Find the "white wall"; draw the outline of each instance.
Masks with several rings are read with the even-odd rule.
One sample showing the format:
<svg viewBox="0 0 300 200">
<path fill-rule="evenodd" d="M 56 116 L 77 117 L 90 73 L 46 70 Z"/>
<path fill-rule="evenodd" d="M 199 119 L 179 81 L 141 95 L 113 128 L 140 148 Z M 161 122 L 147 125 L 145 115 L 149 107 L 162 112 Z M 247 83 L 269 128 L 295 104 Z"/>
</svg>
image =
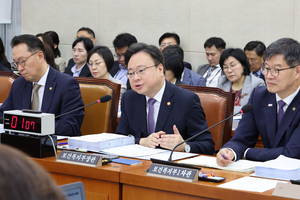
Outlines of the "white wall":
<svg viewBox="0 0 300 200">
<path fill-rule="evenodd" d="M 138 0 L 60 0 L 43 1 L 37 0 L 22 0 L 21 19 L 21 33 L 35 34 L 50 30 L 54 30 L 59 34 L 61 43 L 60 48 L 63 57 L 66 61 L 72 57 L 71 45 L 76 35 L 77 30 L 81 27 L 89 27 L 95 31 L 96 37 L 96 44 L 106 45 L 113 50 L 112 42 L 116 35 L 122 32 L 128 32 L 136 36 L 139 42 L 144 42 L 150 44 L 158 45 L 158 39 L 165 32 L 176 32 L 181 37 L 181 46 L 185 52 L 185 60 L 191 63 L 195 71 L 200 64 L 207 63 L 204 52 L 203 45 L 206 39 L 213 36 L 222 37 L 227 44 L 227 47 L 243 48 L 248 41 L 253 40 L 261 40 L 267 45 L 276 40 L 283 37 L 292 37 L 300 42 L 300 0 L 226 0 L 150 0 L 152 1 Z"/>
</svg>

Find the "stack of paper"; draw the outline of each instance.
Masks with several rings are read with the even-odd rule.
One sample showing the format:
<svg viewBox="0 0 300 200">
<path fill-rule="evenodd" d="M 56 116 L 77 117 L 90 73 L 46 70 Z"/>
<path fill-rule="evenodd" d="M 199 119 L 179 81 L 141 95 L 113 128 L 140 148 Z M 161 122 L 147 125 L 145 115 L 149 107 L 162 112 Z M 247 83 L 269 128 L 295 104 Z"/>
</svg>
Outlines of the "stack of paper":
<svg viewBox="0 0 300 200">
<path fill-rule="evenodd" d="M 277 179 L 289 180 L 292 179 L 300 179 L 300 161 L 299 159 L 289 158 L 282 155 L 279 156 L 279 157 L 273 160 L 267 161 L 259 165 L 255 166 L 255 176 Z"/>
<path fill-rule="evenodd" d="M 96 134 L 88 135 L 77 137 L 72 137 L 68 138 L 68 145 L 70 149 L 84 149 L 94 151 L 100 151 L 104 149 L 109 149 L 109 148 L 122 146 L 134 144 L 134 137 L 130 136 L 126 136 L 117 134 L 109 133 L 102 133 L 100 134 Z"/>
<path fill-rule="evenodd" d="M 233 162 L 233 163 L 225 167 L 223 167 L 219 166 L 216 162 L 216 157 L 204 156 L 200 156 L 180 161 L 177 163 L 181 163 L 193 165 L 205 167 L 214 168 L 231 171 L 242 172 L 246 173 L 250 173 L 254 171 L 256 165 L 260 164 L 261 162 L 252 161 L 246 160 L 238 160 L 237 162 Z"/>
</svg>

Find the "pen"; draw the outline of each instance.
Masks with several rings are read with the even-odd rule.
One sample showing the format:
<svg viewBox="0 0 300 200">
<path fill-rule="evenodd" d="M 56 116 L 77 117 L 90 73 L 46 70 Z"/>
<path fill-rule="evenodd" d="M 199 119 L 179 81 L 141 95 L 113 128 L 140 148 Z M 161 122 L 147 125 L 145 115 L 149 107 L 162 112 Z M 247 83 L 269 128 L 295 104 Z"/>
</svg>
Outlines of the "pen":
<svg viewBox="0 0 300 200">
<path fill-rule="evenodd" d="M 227 159 L 223 153 L 222 155 L 225 160 L 227 160 Z"/>
<path fill-rule="evenodd" d="M 65 145 L 69 143 L 67 142 L 63 142 L 61 143 L 56 144 L 58 145 Z"/>
</svg>

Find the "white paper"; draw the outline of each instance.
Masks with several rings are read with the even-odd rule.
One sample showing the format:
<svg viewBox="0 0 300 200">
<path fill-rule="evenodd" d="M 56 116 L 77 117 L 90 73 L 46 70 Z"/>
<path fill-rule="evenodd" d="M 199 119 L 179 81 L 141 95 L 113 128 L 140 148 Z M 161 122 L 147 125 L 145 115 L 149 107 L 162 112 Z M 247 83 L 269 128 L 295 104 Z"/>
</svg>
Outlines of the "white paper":
<svg viewBox="0 0 300 200">
<path fill-rule="evenodd" d="M 66 139 L 70 136 L 57 136 L 57 140 L 61 140 Z"/>
<path fill-rule="evenodd" d="M 216 186 L 218 187 L 230 189 L 241 190 L 255 192 L 259 192 L 261 193 L 271 189 L 275 188 L 277 183 L 279 182 L 283 183 L 287 183 L 288 182 L 274 180 L 258 178 L 248 177 L 245 177 L 238 179 Z"/>
<path fill-rule="evenodd" d="M 3 128 L 3 124 L 0 124 L 0 133 L 4 132 Z"/>
</svg>

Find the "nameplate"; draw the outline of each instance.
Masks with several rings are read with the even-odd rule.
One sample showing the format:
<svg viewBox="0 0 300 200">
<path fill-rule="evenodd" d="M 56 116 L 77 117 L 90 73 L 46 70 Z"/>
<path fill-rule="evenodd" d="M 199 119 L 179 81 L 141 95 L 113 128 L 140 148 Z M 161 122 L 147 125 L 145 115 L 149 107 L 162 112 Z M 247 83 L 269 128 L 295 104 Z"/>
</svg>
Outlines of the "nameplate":
<svg viewBox="0 0 300 200">
<path fill-rule="evenodd" d="M 58 158 L 57 157 L 57 162 L 61 162 L 66 163 L 80 165 L 92 167 L 97 167 L 102 166 L 102 156 L 98 155 L 89 154 L 85 153 L 81 153 L 69 151 L 62 150 L 60 154 Z"/>
<path fill-rule="evenodd" d="M 198 181 L 198 177 L 199 171 L 200 170 L 181 167 L 172 166 L 153 163 L 149 169 L 148 170 L 147 176 L 151 176 L 156 177 L 169 179 L 187 182 L 196 182 Z"/>
<path fill-rule="evenodd" d="M 299 194 L 300 185 L 286 183 L 282 183 L 278 182 L 272 194 L 274 196 L 284 197 L 287 198 L 300 199 L 300 192 Z"/>
</svg>

